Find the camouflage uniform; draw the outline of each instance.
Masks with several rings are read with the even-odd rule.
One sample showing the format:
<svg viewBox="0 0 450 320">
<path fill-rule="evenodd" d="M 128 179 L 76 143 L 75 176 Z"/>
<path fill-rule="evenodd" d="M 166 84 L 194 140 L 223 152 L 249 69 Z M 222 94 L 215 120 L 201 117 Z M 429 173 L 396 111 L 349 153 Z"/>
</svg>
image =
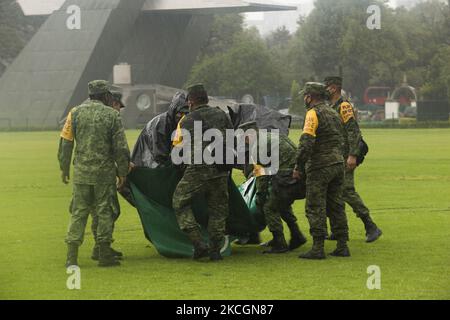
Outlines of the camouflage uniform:
<svg viewBox="0 0 450 320">
<path fill-rule="evenodd" d="M 71 110 L 61 134 L 60 148 L 58 154 L 61 169 L 65 176 L 69 176 L 71 158 L 74 150 L 73 203 L 71 213 L 71 221 L 66 240 L 69 245 L 79 246 L 83 243 L 85 228 L 90 211 L 92 207 L 98 217 L 97 240 L 99 244 L 111 244 L 114 218 L 114 200 L 117 196 L 116 185 L 116 173 L 123 178 L 128 174 L 130 154 L 121 119 L 118 112 L 98 101 L 91 100 Z M 104 81 L 94 81 L 89 84 L 90 95 L 102 93 L 108 90 L 108 84 Z"/>
<path fill-rule="evenodd" d="M 350 102 L 341 97 L 332 107 L 339 114 L 344 127 L 344 139 L 343 150 L 344 160 L 347 160 L 351 156 L 358 157 L 360 152 L 359 145 L 362 139 L 362 135 L 357 120 L 354 109 Z M 378 238 L 377 233 L 381 232 L 371 218 L 369 210 L 358 193 L 355 188 L 355 170 L 346 169 L 345 174 L 343 195 L 344 201 L 350 205 L 356 214 L 364 223 L 368 237 L 368 240 Z M 335 84 L 341 87 L 342 85 L 342 78 L 338 77 L 327 77 L 325 80 L 325 85 L 328 86 Z"/>
<path fill-rule="evenodd" d="M 327 234 L 326 218 L 328 213 L 333 231 L 339 241 L 338 245 L 345 247 L 348 240 L 348 226 L 345 211 L 344 201 L 342 196 L 344 177 L 344 162 L 342 153 L 343 129 L 339 116 L 325 102 L 320 102 L 307 108 L 304 131 L 301 137 L 297 161 L 297 171 L 306 172 L 306 213 L 310 226 L 310 231 L 314 241 L 313 250 L 307 254 L 300 257 L 305 258 L 324 258 L 323 250 L 324 246 L 323 242 Z M 325 97 L 326 93 L 324 85 L 316 83 L 308 83 L 301 93 L 305 95 L 312 94 Z"/>
<path fill-rule="evenodd" d="M 267 133 L 268 150 L 275 148 L 279 153 L 279 169 L 275 176 L 265 175 L 264 169 L 257 164 L 254 173 L 256 177 L 257 195 L 257 205 L 262 207 L 267 225 L 274 238 L 270 243 L 272 249 L 265 253 L 279 253 L 286 252 L 288 249 L 293 250 L 306 243 L 306 239 L 301 232 L 297 223 L 297 219 L 292 210 L 292 206 L 295 201 L 301 198 L 300 182 L 292 178 L 292 171 L 296 164 L 297 148 L 293 142 L 286 136 L 282 135 L 276 135 L 273 133 Z M 291 242 L 288 248 L 285 240 L 282 219 L 286 222 L 291 233 Z M 258 142 L 262 141 L 258 138 Z M 273 144 L 279 142 L 274 146 Z"/>
<path fill-rule="evenodd" d="M 200 234 L 200 228 L 194 216 L 191 206 L 194 197 L 200 194 L 204 195 L 206 199 L 209 211 L 208 231 L 210 242 L 210 247 L 209 249 L 211 253 L 218 253 L 224 241 L 226 222 L 229 212 L 228 204 L 229 200 L 228 189 L 228 184 L 229 172 L 223 171 L 216 165 L 198 164 L 194 164 L 194 122 L 202 121 L 202 131 L 204 132 L 209 129 L 217 129 L 221 131 L 224 137 L 226 129 L 232 129 L 231 123 L 224 112 L 217 108 L 213 108 L 206 105 L 202 105 L 197 107 L 179 123 L 182 130 L 187 130 L 191 136 L 191 164 L 186 164 L 186 169 L 183 176 L 176 189 L 173 198 L 173 207 L 181 230 L 185 232 L 193 243 L 196 250 L 203 246 L 203 240 Z M 209 144 L 208 142 L 202 142 L 202 154 Z M 200 90 L 204 90 L 201 85 Z M 190 92 L 195 89 L 190 88 Z"/>
</svg>

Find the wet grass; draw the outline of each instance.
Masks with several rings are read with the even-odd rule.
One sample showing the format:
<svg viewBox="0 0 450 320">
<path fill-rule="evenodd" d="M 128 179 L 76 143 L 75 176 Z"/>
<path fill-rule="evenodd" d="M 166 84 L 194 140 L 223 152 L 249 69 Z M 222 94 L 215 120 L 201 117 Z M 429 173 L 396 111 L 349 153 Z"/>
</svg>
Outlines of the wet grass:
<svg viewBox="0 0 450 320">
<path fill-rule="evenodd" d="M 99 269 L 90 258 L 93 241 L 89 229 L 80 254 L 82 285 L 81 291 L 69 291 L 66 287 L 67 276 L 64 264 L 66 250 L 64 239 L 69 219 L 68 208 L 72 189 L 61 184 L 56 156 L 58 134 L 54 132 L 22 133 L 0 133 L 0 299 L 269 299 L 450 299 L 450 129 L 432 129 L 427 130 L 365 130 L 365 137 L 371 147 L 370 155 L 356 177 L 359 191 L 372 211 L 373 217 L 386 234 L 379 242 L 369 245 L 365 243 L 363 225 L 352 212 L 348 212 L 351 234 L 350 248 L 353 256 L 349 259 L 331 258 L 325 261 L 301 261 L 296 257 L 309 249 L 310 243 L 296 252 L 279 256 L 263 256 L 259 247 L 234 247 L 234 255 L 220 264 L 198 263 L 188 260 L 169 260 L 159 256 L 146 240 L 137 214 L 133 208 L 122 201 L 123 214 L 117 225 L 115 247 L 124 251 L 126 257 L 121 268 Z M 368 277 L 367 268 L 374 264 L 381 268 L 381 290 L 368 290 L 366 285 Z M 304 211 L 304 202 L 299 200 L 294 207 L 304 232 L 308 229 Z M 127 133 L 132 146 L 139 132 L 131 131 Z M 299 130 L 292 133 L 293 141 L 298 141 Z M 333 243 L 327 243 L 327 251 L 333 250 Z M 269 239 L 269 234 L 265 231 L 262 238 Z"/>
</svg>

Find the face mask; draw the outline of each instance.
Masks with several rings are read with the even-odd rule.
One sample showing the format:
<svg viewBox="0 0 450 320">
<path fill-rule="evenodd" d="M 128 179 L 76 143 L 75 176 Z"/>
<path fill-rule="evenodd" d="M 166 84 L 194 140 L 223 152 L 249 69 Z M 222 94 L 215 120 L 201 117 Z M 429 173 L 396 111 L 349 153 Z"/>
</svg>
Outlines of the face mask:
<svg viewBox="0 0 450 320">
<path fill-rule="evenodd" d="M 311 99 L 310 97 L 306 95 L 304 98 L 305 106 L 305 108 L 309 108 L 309 107 L 311 104 Z"/>
</svg>

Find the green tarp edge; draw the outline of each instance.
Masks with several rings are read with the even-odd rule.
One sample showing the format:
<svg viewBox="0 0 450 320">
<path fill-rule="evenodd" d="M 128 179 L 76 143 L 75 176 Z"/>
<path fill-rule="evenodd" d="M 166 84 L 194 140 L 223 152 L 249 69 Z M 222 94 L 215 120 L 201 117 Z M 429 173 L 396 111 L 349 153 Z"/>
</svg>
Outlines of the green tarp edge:
<svg viewBox="0 0 450 320">
<path fill-rule="evenodd" d="M 172 207 L 172 198 L 176 187 L 182 176 L 181 172 L 174 167 L 153 169 L 139 168 L 130 173 L 129 179 L 132 192 L 145 234 L 148 240 L 152 242 L 160 255 L 170 258 L 190 258 L 193 254 L 193 247 L 186 235 L 180 230 Z M 255 179 L 250 180 L 238 189 L 230 177 L 229 188 L 230 212 L 227 222 L 227 233 L 231 236 L 226 239 L 222 251 L 223 256 L 231 256 L 231 241 L 242 236 L 261 231 L 265 227 L 264 220 L 258 212 L 254 203 L 255 192 Z M 200 194 L 194 201 L 192 208 L 197 221 L 201 226 L 206 241 L 207 235 L 206 229 L 208 221 L 206 201 Z"/>
</svg>

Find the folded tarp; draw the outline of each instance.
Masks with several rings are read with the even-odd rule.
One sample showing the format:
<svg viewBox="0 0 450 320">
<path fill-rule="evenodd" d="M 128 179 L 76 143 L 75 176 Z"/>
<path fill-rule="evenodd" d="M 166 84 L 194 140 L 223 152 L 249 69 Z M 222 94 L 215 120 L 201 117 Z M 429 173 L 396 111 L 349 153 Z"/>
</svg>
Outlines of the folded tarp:
<svg viewBox="0 0 450 320">
<path fill-rule="evenodd" d="M 154 169 L 140 168 L 133 171 L 129 177 L 131 190 L 147 239 L 151 241 L 161 255 L 170 258 L 193 257 L 193 247 L 186 235 L 179 228 L 172 206 L 172 198 L 176 187 L 182 176 L 181 172 L 172 166 L 171 167 Z M 234 239 L 263 230 L 265 226 L 254 207 L 254 194 L 256 193 L 254 181 L 250 181 L 241 188 L 242 195 L 230 177 L 229 187 L 230 201 L 229 200 L 230 212 L 227 222 L 227 234 L 230 235 L 226 240 L 223 246 L 222 253 L 226 256 L 231 254 L 230 242 Z M 199 195 L 194 201 L 192 208 L 197 221 L 201 225 L 204 236 L 207 242 L 207 231 L 208 215 L 206 202 L 203 196 Z"/>
</svg>

